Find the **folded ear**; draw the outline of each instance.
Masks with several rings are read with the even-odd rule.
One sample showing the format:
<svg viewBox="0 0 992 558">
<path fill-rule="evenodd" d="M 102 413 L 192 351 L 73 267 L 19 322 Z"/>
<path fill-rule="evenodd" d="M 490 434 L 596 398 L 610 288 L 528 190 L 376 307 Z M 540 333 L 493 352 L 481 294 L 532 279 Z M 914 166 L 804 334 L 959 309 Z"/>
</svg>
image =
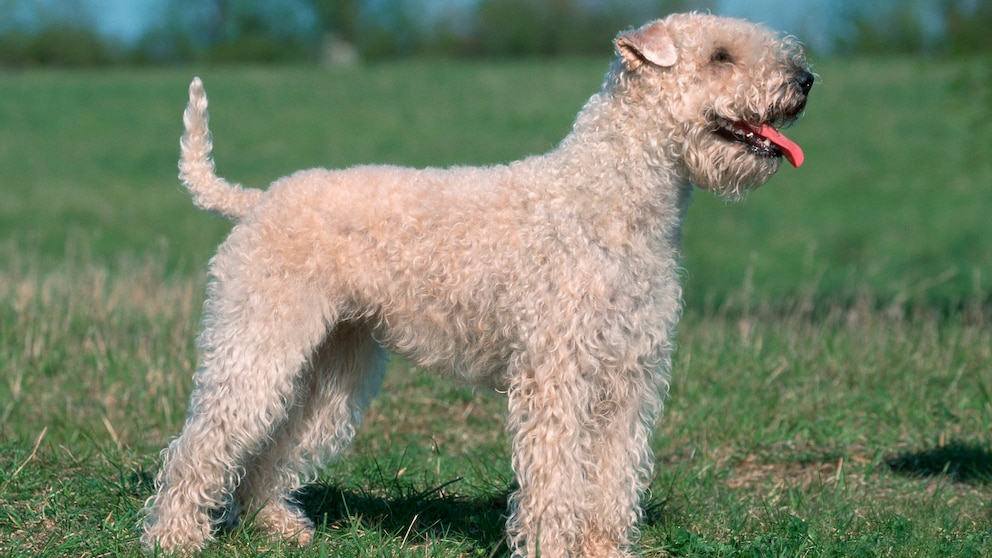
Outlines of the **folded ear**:
<svg viewBox="0 0 992 558">
<path fill-rule="evenodd" d="M 647 62 L 661 67 L 671 67 L 677 60 L 677 51 L 671 36 L 666 28 L 664 21 L 658 19 L 635 30 L 622 33 L 616 38 L 615 43 L 617 51 L 622 58 L 627 69 L 632 71 Z"/>
</svg>

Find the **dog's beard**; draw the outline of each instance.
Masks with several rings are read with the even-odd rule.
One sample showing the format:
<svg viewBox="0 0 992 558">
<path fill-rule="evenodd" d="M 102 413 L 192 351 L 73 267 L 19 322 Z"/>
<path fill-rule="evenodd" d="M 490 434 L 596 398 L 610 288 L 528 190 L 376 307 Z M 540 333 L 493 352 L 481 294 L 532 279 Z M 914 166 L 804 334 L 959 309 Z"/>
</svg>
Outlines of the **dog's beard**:
<svg viewBox="0 0 992 558">
<path fill-rule="evenodd" d="M 780 167 L 782 160 L 781 154 L 760 150 L 742 142 L 729 141 L 711 130 L 703 128 L 687 136 L 688 147 L 684 159 L 691 181 L 698 187 L 732 200 L 742 199 L 750 191 L 764 184 Z"/>
</svg>

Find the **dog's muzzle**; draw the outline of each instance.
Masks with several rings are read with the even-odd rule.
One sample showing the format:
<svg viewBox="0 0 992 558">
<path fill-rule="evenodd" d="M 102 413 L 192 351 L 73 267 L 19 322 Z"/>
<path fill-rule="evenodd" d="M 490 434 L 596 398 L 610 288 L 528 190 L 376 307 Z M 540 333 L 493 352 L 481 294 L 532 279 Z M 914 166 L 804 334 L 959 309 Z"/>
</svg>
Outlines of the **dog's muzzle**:
<svg viewBox="0 0 992 558">
<path fill-rule="evenodd" d="M 785 106 L 778 107 L 776 111 L 764 117 L 739 120 L 716 117 L 715 133 L 728 140 L 743 144 L 752 155 L 765 157 L 785 157 L 788 162 L 797 168 L 803 164 L 804 154 L 799 146 L 779 131 L 780 128 L 789 124 L 797 119 L 806 106 L 807 97 L 815 81 L 815 76 L 805 69 L 799 69 L 794 76 L 790 85 L 796 89 L 791 101 Z"/>
</svg>

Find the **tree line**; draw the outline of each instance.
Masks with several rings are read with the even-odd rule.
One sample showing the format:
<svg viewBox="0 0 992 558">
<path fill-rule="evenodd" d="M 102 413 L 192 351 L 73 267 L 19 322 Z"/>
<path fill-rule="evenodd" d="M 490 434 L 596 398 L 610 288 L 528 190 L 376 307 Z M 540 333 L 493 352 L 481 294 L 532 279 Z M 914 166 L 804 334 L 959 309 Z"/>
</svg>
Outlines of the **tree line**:
<svg viewBox="0 0 992 558">
<path fill-rule="evenodd" d="M 715 11 L 716 2 L 681 0 L 629 0 L 621 2 L 582 0 L 481 0 L 475 1 L 385 0 L 163 0 L 142 35 L 126 42 L 102 35 L 86 0 L 0 0 L 0 66 L 147 64 L 169 64 L 195 62 L 302 62 L 368 60 L 416 56 L 483 58 L 574 56 L 600 54 L 617 31 L 661 14 L 690 9 Z M 864 2 L 856 0 L 838 3 L 844 25 L 828 43 L 833 53 L 884 52 L 955 54 L 979 51 L 992 53 L 992 3 L 976 0 L 932 1 L 924 14 L 918 2 Z"/>
</svg>

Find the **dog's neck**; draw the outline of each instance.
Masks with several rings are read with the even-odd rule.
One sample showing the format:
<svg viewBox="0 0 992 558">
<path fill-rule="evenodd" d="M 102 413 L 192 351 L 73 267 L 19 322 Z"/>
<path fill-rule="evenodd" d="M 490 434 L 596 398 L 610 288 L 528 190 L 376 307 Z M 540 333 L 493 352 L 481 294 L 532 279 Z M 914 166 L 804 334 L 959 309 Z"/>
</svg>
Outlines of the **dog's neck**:
<svg viewBox="0 0 992 558">
<path fill-rule="evenodd" d="M 589 99 L 577 117 L 571 131 L 554 151 L 535 159 L 545 172 L 573 175 L 566 181 L 547 181 L 543 184 L 568 184 L 569 192 L 545 192 L 551 196 L 564 198 L 586 206 L 582 214 L 596 214 L 620 227 L 627 228 L 624 237 L 633 229 L 660 240 L 678 242 L 681 221 L 691 199 L 692 185 L 681 165 L 671 159 L 672 155 L 663 149 L 664 143 L 656 143 L 657 151 L 645 150 L 643 144 L 653 138 L 633 137 L 621 133 L 616 124 L 620 119 L 635 117 L 624 112 L 629 110 L 615 100 L 607 89 Z M 615 153 L 623 153 L 627 156 L 618 163 Z"/>
</svg>

